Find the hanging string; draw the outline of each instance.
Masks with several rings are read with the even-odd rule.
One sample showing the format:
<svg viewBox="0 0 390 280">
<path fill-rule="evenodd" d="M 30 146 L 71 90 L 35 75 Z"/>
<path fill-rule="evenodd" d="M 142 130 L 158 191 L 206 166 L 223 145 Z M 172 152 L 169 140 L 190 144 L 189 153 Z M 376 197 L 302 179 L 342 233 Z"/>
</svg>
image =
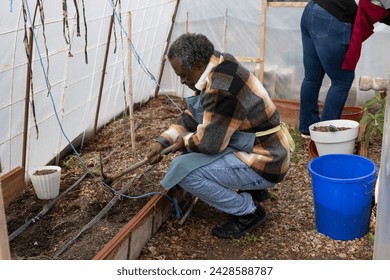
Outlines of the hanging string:
<svg viewBox="0 0 390 280">
<path fill-rule="evenodd" d="M 68 16 L 67 0 L 62 0 L 63 16 L 63 34 L 66 44 L 69 45 L 68 56 L 70 57 L 74 56 L 71 53 L 71 43 L 69 27 Z"/>
<path fill-rule="evenodd" d="M 116 26 L 117 25 L 113 24 L 113 28 L 114 40 L 114 48 L 113 52 L 115 55 L 117 48 L 117 41 Z M 119 0 L 117 0 L 115 4 L 115 5 L 112 6 L 115 7 L 113 10 L 113 16 L 115 12 L 115 11 L 116 6 L 117 8 L 118 1 Z M 110 0 L 112 1 L 112 5 L 114 2 L 114 0 Z"/>
<path fill-rule="evenodd" d="M 78 37 L 82 36 L 80 34 L 80 17 L 78 7 L 77 0 L 73 0 L 74 5 L 76 12 L 76 27 L 77 37 Z"/>
<path fill-rule="evenodd" d="M 145 64 L 136 50 L 132 42 L 131 43 L 131 49 L 139 65 L 140 65 L 142 70 L 153 80 L 160 89 L 162 92 L 171 102 L 178 110 L 182 115 L 183 111 L 173 99 L 169 96 L 165 90 L 157 80 L 154 75 L 150 72 L 148 68 Z M 115 8 L 113 5 L 112 0 L 108 0 L 108 1 L 113 8 L 116 17 L 120 27 L 125 36 L 127 37 L 127 33 L 121 22 L 120 17 L 116 11 L 115 12 Z"/>
<path fill-rule="evenodd" d="M 41 67 L 42 68 L 45 81 L 48 91 L 48 96 L 50 97 L 56 119 L 62 134 L 65 138 L 72 149 L 75 155 L 83 167 L 94 179 L 98 183 L 103 185 L 109 189 L 115 194 L 127 198 L 135 198 L 133 199 L 147 197 L 152 195 L 159 194 L 165 197 L 170 200 L 175 210 L 176 217 L 179 218 L 182 213 L 179 206 L 176 198 L 172 198 L 166 194 L 161 192 L 152 192 L 148 193 L 138 196 L 132 196 L 126 195 L 114 189 L 110 186 L 95 176 L 82 159 L 80 155 L 68 137 L 64 130 L 58 115 L 56 106 L 49 85 L 48 77 L 46 73 L 41 52 L 38 44 L 37 39 L 34 28 L 31 28 L 33 35 L 34 40 L 36 44 L 36 47 Z M 33 22 L 31 18 L 31 15 L 28 3 L 29 0 L 23 0 L 23 5 L 25 1 L 26 1 L 25 10 L 29 21 L 32 27 L 33 27 Z"/>
<path fill-rule="evenodd" d="M 85 59 L 85 63 L 88 64 L 88 55 L 87 51 L 88 41 L 88 36 L 87 31 L 88 31 L 86 18 L 85 9 L 85 5 L 84 0 L 82 0 L 82 5 L 83 17 L 85 32 L 85 45 L 84 49 Z"/>
<path fill-rule="evenodd" d="M 40 16 L 42 27 L 42 34 L 44 39 L 44 43 L 46 55 L 46 64 L 47 62 L 46 69 L 46 73 L 48 85 L 47 84 L 48 90 L 49 91 L 51 91 L 51 85 L 49 82 L 49 54 L 47 44 L 45 28 L 45 18 L 44 13 L 43 4 L 42 0 L 37 0 L 37 3 L 39 7 Z"/>
<path fill-rule="evenodd" d="M 71 52 L 71 42 L 69 25 L 67 0 L 63 0 L 62 2 L 63 14 L 63 34 L 66 44 L 70 46 L 69 47 L 68 56 L 71 57 L 73 56 Z M 84 0 L 81 0 L 82 4 L 83 20 L 85 32 L 85 37 L 84 35 L 85 41 L 84 51 L 85 59 L 85 63 L 88 64 L 88 55 L 87 51 L 88 41 L 88 35 L 87 30 L 88 32 L 86 17 Z M 80 19 L 80 15 L 79 8 L 77 0 L 73 0 L 74 8 L 75 6 L 76 16 L 76 36 L 79 37 L 81 36 Z"/>
</svg>

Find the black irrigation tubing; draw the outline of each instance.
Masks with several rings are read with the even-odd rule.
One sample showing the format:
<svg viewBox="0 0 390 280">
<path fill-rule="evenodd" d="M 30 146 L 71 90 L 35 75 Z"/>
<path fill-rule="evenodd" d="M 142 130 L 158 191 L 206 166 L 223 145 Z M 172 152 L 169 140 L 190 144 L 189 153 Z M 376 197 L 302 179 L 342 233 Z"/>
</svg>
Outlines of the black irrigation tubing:
<svg viewBox="0 0 390 280">
<path fill-rule="evenodd" d="M 114 196 L 99 213 L 84 226 L 76 235 L 63 246 L 60 250 L 55 253 L 54 257 L 57 257 L 67 250 L 76 240 L 78 238 L 87 230 L 94 226 L 101 218 L 105 216 L 108 212 L 116 203 L 122 196 L 122 194 L 126 192 L 130 187 L 135 180 L 140 178 L 142 176 L 149 170 L 154 166 L 152 165 L 147 168 L 140 174 L 133 178 L 126 184 L 121 188 L 119 193 L 115 193 Z"/>
<path fill-rule="evenodd" d="M 11 241 L 18 236 L 32 224 L 34 224 L 50 210 L 58 201 L 77 186 L 78 186 L 81 181 L 90 173 L 86 172 L 72 185 L 58 196 L 54 199 L 48 204 L 44 206 L 42 210 L 33 218 L 24 224 L 11 234 L 9 236 L 9 241 Z"/>
<path fill-rule="evenodd" d="M 91 174 L 91 171 L 87 170 L 74 184 L 69 187 L 63 192 L 49 203 L 49 204 L 45 205 L 41 211 L 33 218 L 24 224 L 11 234 L 9 236 L 9 242 L 18 236 L 32 224 L 34 224 L 50 210 L 56 203 L 68 193 L 76 187 L 87 175 Z M 101 169 L 101 164 L 99 164 L 93 169 L 97 169 L 100 167 Z M 108 158 L 115 151 L 113 151 L 106 157 Z M 99 161 L 102 162 L 102 160 Z"/>
</svg>

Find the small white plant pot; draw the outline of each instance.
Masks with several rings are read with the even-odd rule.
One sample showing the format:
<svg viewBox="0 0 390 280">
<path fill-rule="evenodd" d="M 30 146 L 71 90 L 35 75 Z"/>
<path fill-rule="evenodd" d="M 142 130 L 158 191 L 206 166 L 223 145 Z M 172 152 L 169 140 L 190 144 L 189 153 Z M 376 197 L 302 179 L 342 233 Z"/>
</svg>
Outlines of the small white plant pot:
<svg viewBox="0 0 390 280">
<path fill-rule="evenodd" d="M 58 196 L 60 188 L 61 168 L 57 166 L 45 166 L 41 167 L 35 168 L 29 171 L 29 177 L 31 181 L 36 194 L 39 199 L 52 199 Z"/>
<path fill-rule="evenodd" d="M 316 146 L 319 156 L 327 154 L 353 154 L 355 150 L 355 145 L 359 130 L 359 122 L 352 120 L 339 119 L 337 120 L 332 120 L 319 122 L 312 124 L 309 128 L 311 138 L 314 142 Z M 328 127 L 332 126 L 336 127 L 337 131 L 322 131 L 317 128 L 324 127 Z"/>
</svg>

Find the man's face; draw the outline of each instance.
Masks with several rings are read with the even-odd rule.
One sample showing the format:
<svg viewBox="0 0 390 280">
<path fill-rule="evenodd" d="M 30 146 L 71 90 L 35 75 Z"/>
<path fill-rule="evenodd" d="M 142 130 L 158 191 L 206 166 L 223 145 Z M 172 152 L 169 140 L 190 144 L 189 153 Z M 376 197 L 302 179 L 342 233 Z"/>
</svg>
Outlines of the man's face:
<svg viewBox="0 0 390 280">
<path fill-rule="evenodd" d="M 179 62 L 180 61 L 176 58 L 171 58 L 170 63 L 175 72 L 180 78 L 182 84 L 184 84 L 191 89 L 195 91 L 196 91 L 195 85 L 204 71 L 205 67 L 198 67 L 197 69 L 191 70 L 187 70 L 183 69 Z"/>
</svg>

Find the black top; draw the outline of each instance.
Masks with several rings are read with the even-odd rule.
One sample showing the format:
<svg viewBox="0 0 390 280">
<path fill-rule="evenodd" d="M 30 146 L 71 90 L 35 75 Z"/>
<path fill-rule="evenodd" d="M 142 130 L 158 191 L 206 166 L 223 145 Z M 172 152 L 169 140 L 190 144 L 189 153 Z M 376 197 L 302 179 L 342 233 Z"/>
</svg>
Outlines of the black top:
<svg viewBox="0 0 390 280">
<path fill-rule="evenodd" d="M 339 20 L 343 22 L 349 23 L 353 23 L 356 16 L 358 6 L 354 0 L 313 0 L 313 1 L 326 10 Z"/>
</svg>

